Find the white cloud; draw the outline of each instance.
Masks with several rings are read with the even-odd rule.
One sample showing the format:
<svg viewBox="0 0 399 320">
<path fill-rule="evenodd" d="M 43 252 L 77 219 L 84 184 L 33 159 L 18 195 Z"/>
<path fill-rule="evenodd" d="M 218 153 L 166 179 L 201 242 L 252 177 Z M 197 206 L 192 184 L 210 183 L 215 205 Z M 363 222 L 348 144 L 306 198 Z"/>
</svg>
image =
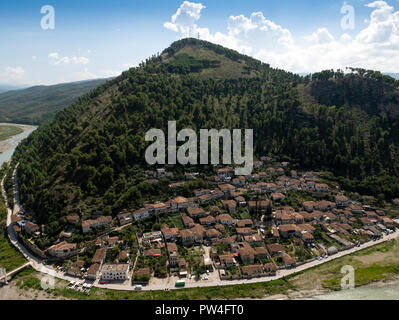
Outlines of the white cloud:
<svg viewBox="0 0 399 320">
<path fill-rule="evenodd" d="M 50 64 L 53 65 L 62 65 L 62 64 L 66 65 L 70 63 L 77 64 L 82 64 L 84 65 L 89 63 L 90 61 L 89 59 L 83 56 L 75 56 L 67 57 L 69 56 L 61 57 L 58 52 L 54 52 L 49 54 L 48 57 L 50 60 Z"/>
<path fill-rule="evenodd" d="M 86 67 L 81 71 L 77 72 L 72 75 L 73 82 L 74 81 L 78 81 L 85 80 L 101 78 L 99 76 L 89 71 L 87 67 Z"/>
<path fill-rule="evenodd" d="M 19 66 L 15 67 L 11 67 L 9 66 L 4 69 L 4 71 L 0 72 L 0 83 L 5 84 L 23 84 L 26 78 L 26 73 L 24 69 Z"/>
<path fill-rule="evenodd" d="M 330 33 L 327 28 L 320 28 L 310 36 L 305 37 L 306 40 L 310 42 L 319 43 L 327 43 L 335 40 L 334 39 L 334 38 Z"/>
<path fill-rule="evenodd" d="M 213 33 L 207 27 L 198 27 L 201 11 L 206 7 L 200 3 L 194 3 L 185 1 L 172 17 L 170 22 L 165 22 L 164 27 L 179 34 L 183 37 L 200 35 L 201 39 L 217 43 L 255 57 L 274 66 L 296 72 L 314 72 L 324 69 L 339 68 L 343 69 L 347 66 L 354 66 L 379 70 L 386 72 L 397 72 L 399 68 L 399 11 L 395 11 L 394 7 L 389 5 L 384 1 L 375 1 L 364 5 L 371 9 L 370 18 L 365 21 L 366 25 L 357 35 L 351 36 L 346 33 L 334 37 L 327 28 L 320 28 L 305 38 L 308 42 L 304 44 L 298 44 L 289 30 L 268 19 L 260 12 L 254 12 L 248 17 L 244 15 L 232 16 L 228 17 L 226 31 Z"/>
<path fill-rule="evenodd" d="M 175 32 L 180 32 L 184 37 L 188 37 L 193 34 L 197 31 L 197 27 L 196 23 L 200 18 L 202 9 L 206 7 L 200 3 L 195 3 L 187 1 L 184 1 L 182 5 L 178 9 L 171 19 L 171 22 L 165 22 L 164 27 Z"/>
<path fill-rule="evenodd" d="M 349 34 L 345 33 L 341 35 L 340 39 L 343 43 L 344 42 L 352 40 L 352 38 Z"/>
</svg>

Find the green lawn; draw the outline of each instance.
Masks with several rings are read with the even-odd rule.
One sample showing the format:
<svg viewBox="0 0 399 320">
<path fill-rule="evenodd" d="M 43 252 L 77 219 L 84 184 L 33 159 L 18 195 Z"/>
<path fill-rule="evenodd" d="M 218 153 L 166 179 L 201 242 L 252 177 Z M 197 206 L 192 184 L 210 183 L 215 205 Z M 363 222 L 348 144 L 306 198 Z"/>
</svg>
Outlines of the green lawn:
<svg viewBox="0 0 399 320">
<path fill-rule="evenodd" d="M 21 133 L 24 132 L 22 131 L 24 130 L 19 127 L 6 125 L 2 125 L 1 127 L 0 125 L 0 141 L 5 140 L 8 138 Z"/>
</svg>

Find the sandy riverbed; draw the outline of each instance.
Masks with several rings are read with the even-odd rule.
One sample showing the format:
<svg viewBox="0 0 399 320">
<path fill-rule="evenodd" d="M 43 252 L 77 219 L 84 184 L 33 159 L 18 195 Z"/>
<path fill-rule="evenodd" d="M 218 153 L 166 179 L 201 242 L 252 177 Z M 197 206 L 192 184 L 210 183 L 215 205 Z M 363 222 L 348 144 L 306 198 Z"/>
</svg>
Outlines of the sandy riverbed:
<svg viewBox="0 0 399 320">
<path fill-rule="evenodd" d="M 24 132 L 36 128 L 35 126 L 21 124 L 5 123 L 0 123 L 0 126 L 13 126 L 21 128 Z M 0 142 L 0 153 L 2 153 L 6 151 L 12 147 L 12 146 L 8 141 L 11 137 L 5 140 L 1 141 Z"/>
</svg>

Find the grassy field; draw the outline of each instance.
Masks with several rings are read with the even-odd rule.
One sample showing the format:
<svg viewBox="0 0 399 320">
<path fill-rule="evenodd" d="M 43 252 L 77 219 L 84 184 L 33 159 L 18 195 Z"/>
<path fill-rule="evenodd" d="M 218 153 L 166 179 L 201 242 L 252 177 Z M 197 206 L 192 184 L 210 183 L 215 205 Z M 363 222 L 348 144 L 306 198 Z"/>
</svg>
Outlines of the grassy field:
<svg viewBox="0 0 399 320">
<path fill-rule="evenodd" d="M 325 292 L 340 289 L 340 283 L 343 276 L 340 271 L 343 265 L 350 265 L 354 267 L 356 287 L 378 281 L 386 281 L 399 278 L 399 239 L 377 245 L 321 265 L 278 280 L 262 283 L 228 286 L 194 288 L 190 289 L 174 290 L 168 292 L 162 291 L 143 292 L 108 290 L 94 287 L 89 295 L 66 289 L 67 282 L 60 280 L 56 280 L 56 288 L 50 292 L 53 298 L 61 297 L 71 299 L 118 300 L 192 300 L 227 299 L 262 298 L 282 294 L 290 298 L 297 297 L 306 292 L 310 294 Z M 17 276 L 17 284 L 20 288 L 40 290 L 40 275 L 31 269 L 27 269 Z"/>
<path fill-rule="evenodd" d="M 0 141 L 2 141 L 8 139 L 8 138 L 21 133 L 24 131 L 20 127 L 5 125 L 1 125 L 0 128 Z"/>
<path fill-rule="evenodd" d="M 399 277 L 399 239 L 393 241 L 385 242 L 377 245 L 329 262 L 317 267 L 309 269 L 305 271 L 289 277 L 288 281 L 297 288 L 307 290 L 340 290 L 340 285 L 343 275 L 340 271 L 343 266 L 348 265 L 352 266 L 355 271 L 355 282 L 356 286 L 360 286 L 369 284 L 373 282 L 393 280 Z"/>
</svg>

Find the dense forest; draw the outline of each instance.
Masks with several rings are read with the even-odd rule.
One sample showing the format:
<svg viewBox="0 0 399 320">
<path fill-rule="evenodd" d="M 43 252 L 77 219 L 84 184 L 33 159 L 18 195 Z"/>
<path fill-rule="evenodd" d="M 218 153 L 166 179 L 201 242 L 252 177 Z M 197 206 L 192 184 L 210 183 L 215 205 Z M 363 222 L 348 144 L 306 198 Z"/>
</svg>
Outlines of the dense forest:
<svg viewBox="0 0 399 320">
<path fill-rule="evenodd" d="M 206 42 L 193 39 L 184 39 L 173 44 L 163 52 L 148 59 L 137 67 L 124 72 L 121 76 L 105 83 L 79 99 L 69 107 L 59 112 L 51 122 L 41 126 L 17 147 L 13 160 L 20 162 L 18 177 L 22 202 L 37 213 L 40 222 L 49 224 L 47 232 L 54 234 L 60 231 L 66 215 L 71 212 L 83 214 L 98 210 L 115 214 L 123 208 L 140 206 L 146 200 L 154 199 L 168 192 L 168 180 L 162 180 L 156 185 L 145 184 L 144 170 L 150 168 L 145 164 L 144 153 L 149 143 L 144 140 L 145 132 L 151 128 L 167 129 L 167 120 L 177 120 L 177 129 L 190 128 L 197 130 L 201 128 L 248 128 L 254 130 L 255 157 L 271 155 L 305 168 L 331 171 L 345 188 L 367 194 L 388 198 L 397 197 L 399 193 L 399 154 L 398 81 L 378 73 L 354 68 L 347 73 L 328 71 L 304 77 L 273 68 L 266 64 L 228 49 Z M 199 166 L 196 170 L 212 172 L 213 168 Z M 177 175 L 184 173 L 184 168 L 176 166 Z"/>
</svg>

